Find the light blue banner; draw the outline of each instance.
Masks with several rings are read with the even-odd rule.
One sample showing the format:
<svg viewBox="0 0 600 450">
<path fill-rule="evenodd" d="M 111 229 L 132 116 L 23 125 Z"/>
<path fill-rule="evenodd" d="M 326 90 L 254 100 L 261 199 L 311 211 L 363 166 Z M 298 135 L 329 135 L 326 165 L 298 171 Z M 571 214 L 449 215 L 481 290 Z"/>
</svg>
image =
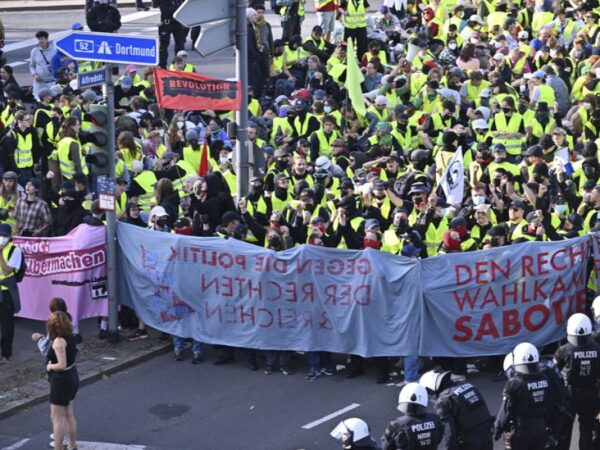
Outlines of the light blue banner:
<svg viewBox="0 0 600 450">
<path fill-rule="evenodd" d="M 420 320 L 419 262 L 373 250 L 357 251 L 331 249 L 315 246 L 303 246 L 277 253 L 233 239 L 187 237 L 157 232 L 119 223 L 117 228 L 120 251 L 120 301 L 132 307 L 146 324 L 173 335 L 195 338 L 201 342 L 250 348 L 307 351 L 327 351 L 368 356 L 393 356 L 418 353 Z"/>
<path fill-rule="evenodd" d="M 192 337 L 202 342 L 248 348 L 347 353 L 370 357 L 418 354 L 422 356 L 460 356 L 505 355 L 519 342 L 528 341 L 540 346 L 557 341 L 565 336 L 566 321 L 572 313 L 585 310 L 587 270 L 594 235 L 558 242 L 532 242 L 483 251 L 442 255 L 423 260 L 413 260 L 372 250 L 352 251 L 305 245 L 279 253 L 232 239 L 187 237 L 157 232 L 119 223 L 117 228 L 120 248 L 120 298 L 122 303 L 132 306 L 145 323 L 162 331 L 182 337 Z"/>
<path fill-rule="evenodd" d="M 566 336 L 566 321 L 574 312 L 584 312 L 586 301 L 587 264 L 591 248 L 590 236 L 565 241 L 553 242 L 531 242 L 482 251 L 438 256 L 420 261 L 424 304 L 421 327 L 428 332 L 421 333 L 420 356 L 459 356 L 504 355 L 512 351 L 517 344 L 525 341 L 540 346 L 557 341 Z"/>
</svg>

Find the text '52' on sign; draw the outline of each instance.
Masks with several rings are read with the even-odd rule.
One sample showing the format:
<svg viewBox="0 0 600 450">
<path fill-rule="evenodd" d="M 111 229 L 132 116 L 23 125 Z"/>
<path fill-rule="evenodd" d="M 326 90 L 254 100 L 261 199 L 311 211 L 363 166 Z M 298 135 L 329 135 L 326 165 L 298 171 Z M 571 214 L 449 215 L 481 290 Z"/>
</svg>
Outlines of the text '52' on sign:
<svg viewBox="0 0 600 450">
<path fill-rule="evenodd" d="M 96 61 L 109 63 L 151 65 L 158 65 L 158 41 L 156 37 L 149 37 L 103 33 L 79 32 L 72 32 L 55 42 L 56 47 L 64 53 L 74 59 Z"/>
</svg>

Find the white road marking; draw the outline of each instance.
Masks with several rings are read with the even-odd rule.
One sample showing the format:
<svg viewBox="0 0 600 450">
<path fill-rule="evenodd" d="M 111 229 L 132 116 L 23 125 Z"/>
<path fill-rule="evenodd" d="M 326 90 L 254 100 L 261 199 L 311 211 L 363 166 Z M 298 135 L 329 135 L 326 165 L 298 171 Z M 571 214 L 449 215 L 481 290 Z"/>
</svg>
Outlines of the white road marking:
<svg viewBox="0 0 600 450">
<path fill-rule="evenodd" d="M 308 430 L 313 428 L 321 424 L 341 415 L 356 408 L 361 405 L 357 403 L 353 403 L 343 408 L 332 413 L 319 419 L 302 426 L 301 428 Z"/>
<path fill-rule="evenodd" d="M 31 440 L 27 438 L 19 441 L 12 445 L 7 447 L 3 447 L 2 450 L 15 450 L 22 447 L 23 446 L 28 442 Z"/>
</svg>

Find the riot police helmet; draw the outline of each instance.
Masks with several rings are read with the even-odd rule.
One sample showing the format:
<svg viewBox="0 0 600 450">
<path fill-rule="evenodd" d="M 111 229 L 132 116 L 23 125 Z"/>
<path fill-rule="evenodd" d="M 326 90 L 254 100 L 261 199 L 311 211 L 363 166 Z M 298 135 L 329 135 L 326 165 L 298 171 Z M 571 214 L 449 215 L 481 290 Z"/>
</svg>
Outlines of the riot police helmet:
<svg viewBox="0 0 600 450">
<path fill-rule="evenodd" d="M 416 415 L 425 414 L 428 402 L 428 396 L 426 388 L 416 382 L 412 382 L 405 385 L 400 392 L 397 409 L 405 414 Z"/>
<path fill-rule="evenodd" d="M 592 323 L 588 316 L 582 313 L 575 313 L 568 319 L 567 326 L 567 340 L 572 344 L 579 347 L 588 345 L 592 339 Z"/>
<path fill-rule="evenodd" d="M 528 343 L 519 343 L 512 352 L 513 366 L 516 372 L 524 374 L 538 373 L 539 353 L 535 345 Z"/>
</svg>

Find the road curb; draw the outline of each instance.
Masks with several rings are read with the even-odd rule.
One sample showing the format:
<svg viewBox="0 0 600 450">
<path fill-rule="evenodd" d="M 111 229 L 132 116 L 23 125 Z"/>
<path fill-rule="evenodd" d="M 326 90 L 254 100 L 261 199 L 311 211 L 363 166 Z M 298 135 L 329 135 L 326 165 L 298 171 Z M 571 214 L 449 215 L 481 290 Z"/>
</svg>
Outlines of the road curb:
<svg viewBox="0 0 600 450">
<path fill-rule="evenodd" d="M 100 380 L 104 376 L 109 376 L 139 364 L 153 358 L 169 352 L 173 344 L 169 342 L 158 346 L 149 351 L 143 350 L 134 353 L 122 359 L 116 364 L 112 366 L 109 365 L 95 369 L 80 378 L 80 387 L 88 385 Z M 34 395 L 25 399 L 10 402 L 0 408 L 0 420 L 4 419 L 28 408 L 48 400 L 49 394 L 48 384 L 45 379 L 29 384 L 33 389 L 39 391 L 39 395 Z"/>
</svg>

